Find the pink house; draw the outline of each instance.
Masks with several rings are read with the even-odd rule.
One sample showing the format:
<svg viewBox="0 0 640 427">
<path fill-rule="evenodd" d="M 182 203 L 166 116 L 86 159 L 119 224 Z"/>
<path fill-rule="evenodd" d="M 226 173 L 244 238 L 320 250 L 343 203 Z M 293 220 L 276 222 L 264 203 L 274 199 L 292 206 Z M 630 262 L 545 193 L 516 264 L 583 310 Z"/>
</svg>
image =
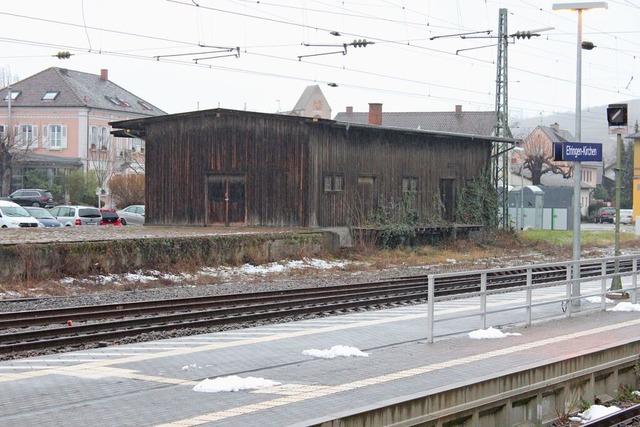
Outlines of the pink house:
<svg viewBox="0 0 640 427">
<path fill-rule="evenodd" d="M 0 90 L 0 96 L 3 101 L 0 110 L 0 138 L 9 148 L 13 157 L 12 177 L 10 186 L 3 182 L 2 195 L 24 187 L 26 174 L 33 170 L 43 171 L 51 184 L 62 182 L 62 177 L 69 172 L 80 168 L 90 175 L 94 175 L 103 194 L 101 203 L 109 205 L 108 183 L 112 176 L 144 171 L 144 141 L 140 139 L 112 137 L 109 122 L 113 121 L 165 115 L 164 111 L 126 90 L 109 80 L 108 70 L 104 69 L 97 75 L 56 67 L 52 67 Z"/>
</svg>

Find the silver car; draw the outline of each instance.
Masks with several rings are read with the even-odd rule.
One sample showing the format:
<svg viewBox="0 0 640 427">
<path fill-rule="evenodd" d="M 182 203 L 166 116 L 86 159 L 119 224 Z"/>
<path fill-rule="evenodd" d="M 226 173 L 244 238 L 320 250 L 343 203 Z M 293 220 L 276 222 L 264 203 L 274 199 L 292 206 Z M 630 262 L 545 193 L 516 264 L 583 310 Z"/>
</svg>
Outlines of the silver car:
<svg viewBox="0 0 640 427">
<path fill-rule="evenodd" d="M 95 226 L 99 225 L 102 218 L 100 210 L 94 207 L 69 205 L 61 205 L 50 209 L 50 213 L 59 221 L 61 222 L 63 226 L 82 226 L 91 225 Z"/>
<path fill-rule="evenodd" d="M 121 210 L 118 210 L 117 213 L 120 217 L 123 225 L 127 225 L 131 224 L 136 225 L 144 225 L 145 219 L 145 205 L 131 205 Z"/>
</svg>

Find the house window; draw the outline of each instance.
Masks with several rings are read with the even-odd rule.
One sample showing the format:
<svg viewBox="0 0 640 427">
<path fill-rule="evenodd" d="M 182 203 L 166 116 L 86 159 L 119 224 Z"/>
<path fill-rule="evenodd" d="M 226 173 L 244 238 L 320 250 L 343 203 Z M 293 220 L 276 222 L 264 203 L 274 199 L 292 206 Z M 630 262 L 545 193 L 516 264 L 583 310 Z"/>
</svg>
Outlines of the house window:
<svg viewBox="0 0 640 427">
<path fill-rule="evenodd" d="M 37 145 L 37 126 L 32 125 L 28 124 L 22 124 L 17 127 L 16 142 L 16 146 L 25 148 L 34 147 L 34 149 Z"/>
<path fill-rule="evenodd" d="M 99 138 L 98 127 L 96 126 L 92 126 L 91 125 L 89 138 L 90 142 L 90 147 L 91 149 L 95 149 L 99 148 Z"/>
<path fill-rule="evenodd" d="M 4 125 L 0 125 L 0 140 L 4 140 L 6 136 L 5 130 L 5 126 Z"/>
<path fill-rule="evenodd" d="M 62 144 L 62 126 L 60 125 L 50 125 L 49 131 L 50 130 L 49 136 L 50 146 L 52 148 L 61 148 Z"/>
<path fill-rule="evenodd" d="M 47 91 L 42 98 L 42 100 L 47 101 L 51 101 L 55 99 L 58 95 L 61 92 L 55 91 Z"/>
<path fill-rule="evenodd" d="M 42 142 L 43 148 L 47 148 L 55 150 L 63 149 L 67 147 L 67 126 L 58 124 L 52 124 L 50 125 L 45 125 L 43 128 Z"/>
<path fill-rule="evenodd" d="M 324 176 L 324 183 L 323 187 L 325 192 L 336 192 L 343 191 L 343 175 L 339 174 L 328 174 Z"/>
<path fill-rule="evenodd" d="M 101 144 L 101 148 L 104 147 L 106 148 L 109 142 L 109 133 L 107 128 L 106 127 L 102 127 L 101 130 L 101 138 L 100 136 Z"/>
<path fill-rule="evenodd" d="M 143 152 L 143 142 L 142 140 L 137 138 L 133 138 L 132 140 L 131 138 L 131 148 L 132 152 L 141 153 Z"/>
</svg>

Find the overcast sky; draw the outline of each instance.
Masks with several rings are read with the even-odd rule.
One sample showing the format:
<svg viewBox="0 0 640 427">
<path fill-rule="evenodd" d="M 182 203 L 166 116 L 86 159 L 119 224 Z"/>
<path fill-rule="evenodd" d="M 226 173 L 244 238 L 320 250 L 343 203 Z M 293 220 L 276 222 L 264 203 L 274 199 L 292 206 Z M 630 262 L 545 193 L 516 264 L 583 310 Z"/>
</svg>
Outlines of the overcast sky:
<svg viewBox="0 0 640 427">
<path fill-rule="evenodd" d="M 578 12 L 552 10 L 553 1 L 431 0 L 128 0 L 23 0 L 4 2 L 0 15 L 0 66 L 23 79 L 54 65 L 99 75 L 101 69 L 108 69 L 110 80 L 170 113 L 219 107 L 272 113 L 291 110 L 307 85 L 319 84 L 332 109 L 332 116 L 352 105 L 355 111 L 367 111 L 369 102 L 382 102 L 384 111 L 452 111 L 458 103 L 467 111 L 493 111 L 495 104 L 498 21 L 500 8 L 508 10 L 507 32 L 545 30 L 530 39 L 508 39 L 509 112 L 514 119 L 575 110 Z M 590 10 L 583 13 L 583 39 L 595 43 L 596 49 L 582 51 L 582 107 L 605 105 L 640 97 L 640 76 L 635 76 L 640 48 L 640 2 L 633 0 L 608 0 L 608 10 Z M 376 43 L 365 47 L 346 47 L 342 44 L 365 39 Z M 71 59 L 56 59 L 55 53 L 69 50 Z M 473 33 L 461 39 L 459 33 Z"/>
</svg>

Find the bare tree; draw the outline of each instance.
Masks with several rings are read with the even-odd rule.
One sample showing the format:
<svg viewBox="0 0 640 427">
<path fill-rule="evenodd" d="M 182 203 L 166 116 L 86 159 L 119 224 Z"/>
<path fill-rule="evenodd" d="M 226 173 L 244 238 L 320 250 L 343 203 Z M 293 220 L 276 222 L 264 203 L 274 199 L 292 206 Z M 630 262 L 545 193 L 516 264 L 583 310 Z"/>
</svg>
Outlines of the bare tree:
<svg viewBox="0 0 640 427">
<path fill-rule="evenodd" d="M 107 127 L 91 126 L 89 135 L 90 141 L 89 151 L 87 156 L 88 172 L 95 179 L 98 184 L 97 192 L 99 193 L 98 198 L 99 202 L 102 195 L 107 187 L 107 182 L 114 173 L 115 156 L 112 145 L 112 139 Z"/>
<path fill-rule="evenodd" d="M 0 85 L 3 87 L 9 87 L 8 92 L 8 124 L 0 126 L 0 181 L 1 179 L 0 193 L 3 197 L 9 195 L 12 176 L 13 163 L 19 158 L 21 153 L 26 153 L 34 143 L 37 143 L 37 133 L 34 141 L 33 136 L 22 136 L 16 139 L 17 129 L 12 129 L 11 118 L 11 103 L 12 97 L 10 85 L 18 81 L 18 76 L 12 74 L 10 68 L 7 66 L 0 69 Z"/>
<path fill-rule="evenodd" d="M 542 176 L 549 173 L 560 174 L 565 178 L 570 178 L 573 173 L 573 164 L 570 162 L 554 161 L 553 147 L 542 133 L 534 132 L 522 144 L 524 158 L 523 159 L 524 168 L 530 171 L 532 185 L 537 185 L 541 184 Z"/>
<path fill-rule="evenodd" d="M 143 174 L 133 174 L 129 175 L 114 176 L 110 181 L 109 186 L 110 192 L 114 200 L 116 205 L 123 207 L 135 204 L 144 204 L 145 198 L 145 178 Z"/>
<path fill-rule="evenodd" d="M 0 166 L 1 192 L 2 196 L 7 196 L 10 192 L 13 170 L 14 165 L 22 160 L 37 147 L 38 135 L 38 130 L 37 126 L 31 125 L 24 125 L 12 126 L 10 122 L 8 126 L 0 125 Z"/>
<path fill-rule="evenodd" d="M 18 81 L 19 81 L 19 79 L 18 75 L 12 74 L 9 66 L 5 66 L 5 67 L 0 68 L 0 87 L 6 87 Z"/>
</svg>

